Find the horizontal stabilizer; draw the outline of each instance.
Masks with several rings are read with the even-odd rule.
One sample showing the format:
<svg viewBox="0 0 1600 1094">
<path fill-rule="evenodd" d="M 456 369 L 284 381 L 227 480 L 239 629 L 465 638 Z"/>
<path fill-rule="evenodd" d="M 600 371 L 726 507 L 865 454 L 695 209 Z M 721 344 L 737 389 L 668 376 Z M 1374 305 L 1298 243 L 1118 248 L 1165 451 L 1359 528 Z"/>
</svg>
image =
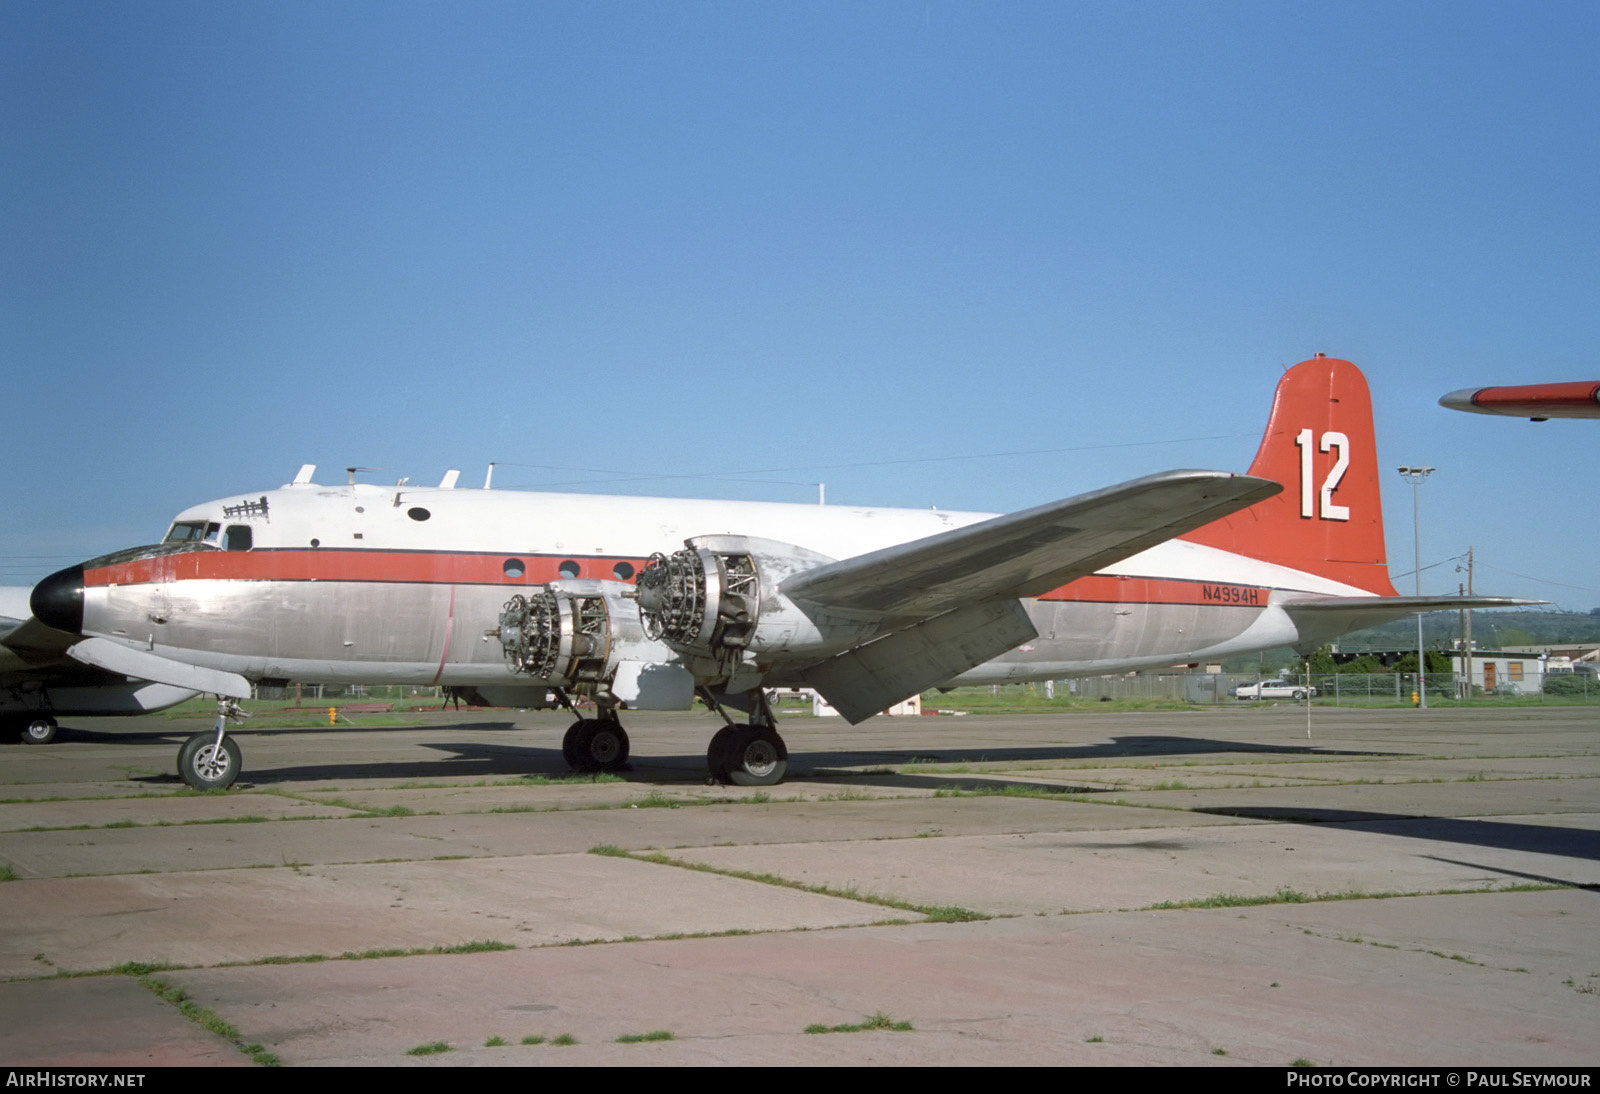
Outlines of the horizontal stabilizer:
<svg viewBox="0 0 1600 1094">
<path fill-rule="evenodd" d="M 83 663 L 134 678 L 148 680 L 194 691 L 241 699 L 250 697 L 252 687 L 245 678 L 236 674 L 176 661 L 153 653 L 124 646 L 104 638 L 88 638 L 72 646 L 67 652 L 72 658 Z"/>
<path fill-rule="evenodd" d="M 808 570 L 783 581 L 782 592 L 796 599 L 816 603 L 848 617 L 926 618 L 974 601 L 1036 596 L 1280 492 L 1281 484 L 1262 479 L 1215 471 L 1178 470 L 1145 477 L 1110 488 L 1007 515 Z"/>
<path fill-rule="evenodd" d="M 1392 621 L 1415 613 L 1442 610 L 1469 610 L 1542 605 L 1549 602 L 1506 597 L 1456 596 L 1334 597 L 1299 597 L 1280 601 L 1277 605 L 1291 617 L 1301 637 L 1300 645 L 1311 647 L 1344 633 Z"/>
</svg>

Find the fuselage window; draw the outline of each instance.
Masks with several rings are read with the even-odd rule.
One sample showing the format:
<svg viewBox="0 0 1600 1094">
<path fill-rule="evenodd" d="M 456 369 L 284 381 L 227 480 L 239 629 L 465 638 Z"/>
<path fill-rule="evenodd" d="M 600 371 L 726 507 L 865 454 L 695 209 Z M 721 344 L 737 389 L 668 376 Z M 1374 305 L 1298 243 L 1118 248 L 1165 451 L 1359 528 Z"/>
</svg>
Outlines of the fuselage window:
<svg viewBox="0 0 1600 1094">
<path fill-rule="evenodd" d="M 565 560 L 558 566 L 558 572 L 562 578 L 575 578 L 579 576 L 580 569 L 578 562 L 571 560 Z"/>
<path fill-rule="evenodd" d="M 251 549 L 253 544 L 253 535 L 251 527 L 238 525 L 228 526 L 224 534 L 223 546 L 226 551 L 247 551 Z"/>
<path fill-rule="evenodd" d="M 430 510 L 422 507 L 413 507 L 407 510 L 407 515 L 412 519 L 419 522 L 428 520 L 431 516 Z"/>
<path fill-rule="evenodd" d="M 503 564 L 503 572 L 509 577 L 515 578 L 523 576 L 525 569 L 524 563 L 520 560 L 515 558 L 507 559 Z"/>
<path fill-rule="evenodd" d="M 178 542 L 189 542 L 214 541 L 220 526 L 214 522 L 196 521 L 174 522 L 163 542 L 169 543 Z"/>
<path fill-rule="evenodd" d="M 629 562 L 618 562 L 613 568 L 613 575 L 618 580 L 625 581 L 631 579 L 634 574 L 634 568 Z"/>
</svg>

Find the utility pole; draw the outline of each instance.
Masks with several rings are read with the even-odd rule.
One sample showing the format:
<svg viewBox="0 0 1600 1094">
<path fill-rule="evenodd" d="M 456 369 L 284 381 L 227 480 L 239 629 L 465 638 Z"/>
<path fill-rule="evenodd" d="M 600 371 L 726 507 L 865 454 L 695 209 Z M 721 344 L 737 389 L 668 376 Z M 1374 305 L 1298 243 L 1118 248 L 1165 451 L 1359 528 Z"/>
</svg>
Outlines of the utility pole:
<svg viewBox="0 0 1600 1094">
<path fill-rule="evenodd" d="M 1421 597 L 1420 577 L 1421 573 L 1420 558 L 1419 486 L 1435 469 L 1427 466 L 1417 467 L 1402 465 L 1397 471 L 1413 485 L 1415 587 L 1417 597 Z M 1426 709 L 1425 650 L 1423 639 L 1423 619 L 1420 610 L 1417 614 L 1418 683 L 1419 704 L 1421 709 Z"/>
<path fill-rule="evenodd" d="M 1472 626 L 1473 614 L 1469 607 L 1465 612 L 1465 619 L 1464 638 L 1466 649 L 1467 662 L 1466 683 L 1466 698 L 1471 699 L 1473 695 L 1472 686 Z M 1467 571 L 1466 593 L 1469 597 L 1473 595 L 1473 576 L 1474 548 L 1469 544 Z"/>
</svg>

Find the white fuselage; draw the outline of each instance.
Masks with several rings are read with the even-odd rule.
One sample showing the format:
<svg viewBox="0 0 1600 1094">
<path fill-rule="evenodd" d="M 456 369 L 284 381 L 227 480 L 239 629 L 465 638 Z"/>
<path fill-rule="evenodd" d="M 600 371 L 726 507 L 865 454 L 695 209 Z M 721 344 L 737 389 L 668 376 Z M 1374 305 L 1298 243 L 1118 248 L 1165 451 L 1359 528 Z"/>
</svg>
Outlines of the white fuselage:
<svg viewBox="0 0 1600 1094">
<path fill-rule="evenodd" d="M 193 536 L 192 548 L 119 561 L 116 555 L 85 564 L 83 632 L 256 680 L 473 685 L 530 683 L 513 675 L 493 631 L 502 606 L 511 595 L 567 576 L 629 582 L 653 553 L 676 551 L 688 537 L 718 534 L 762 537 L 843 559 L 985 520 L 986 513 L 379 486 L 325 486 L 303 483 L 256 495 L 198 505 L 177 515 L 170 536 Z M 1177 538 L 1025 603 L 1038 638 L 958 676 L 952 683 L 987 683 L 1103 673 L 1197 661 L 1295 643 L 1295 626 L 1275 602 L 1283 593 L 1360 595 L 1363 591 L 1322 577 Z M 775 666 L 768 683 L 780 684 L 791 666 Z"/>
</svg>

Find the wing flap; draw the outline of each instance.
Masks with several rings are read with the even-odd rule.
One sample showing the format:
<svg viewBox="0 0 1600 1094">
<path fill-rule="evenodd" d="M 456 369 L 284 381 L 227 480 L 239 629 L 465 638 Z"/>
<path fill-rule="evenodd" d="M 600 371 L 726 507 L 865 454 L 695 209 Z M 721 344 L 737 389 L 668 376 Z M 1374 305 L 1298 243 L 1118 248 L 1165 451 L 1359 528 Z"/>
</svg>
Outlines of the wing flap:
<svg viewBox="0 0 1600 1094">
<path fill-rule="evenodd" d="M 805 681 L 817 690 L 851 724 L 856 724 L 925 689 L 944 682 L 1036 636 L 1037 632 L 1020 602 L 1009 600 L 972 605 L 945 613 L 843 653 L 804 671 Z"/>
<path fill-rule="evenodd" d="M 783 581 L 783 593 L 853 617 L 927 618 L 959 606 L 989 599 L 1035 596 L 1279 493 L 1280 483 L 1218 471 L 1178 470 L 1150 476 L 808 570 Z"/>
</svg>

